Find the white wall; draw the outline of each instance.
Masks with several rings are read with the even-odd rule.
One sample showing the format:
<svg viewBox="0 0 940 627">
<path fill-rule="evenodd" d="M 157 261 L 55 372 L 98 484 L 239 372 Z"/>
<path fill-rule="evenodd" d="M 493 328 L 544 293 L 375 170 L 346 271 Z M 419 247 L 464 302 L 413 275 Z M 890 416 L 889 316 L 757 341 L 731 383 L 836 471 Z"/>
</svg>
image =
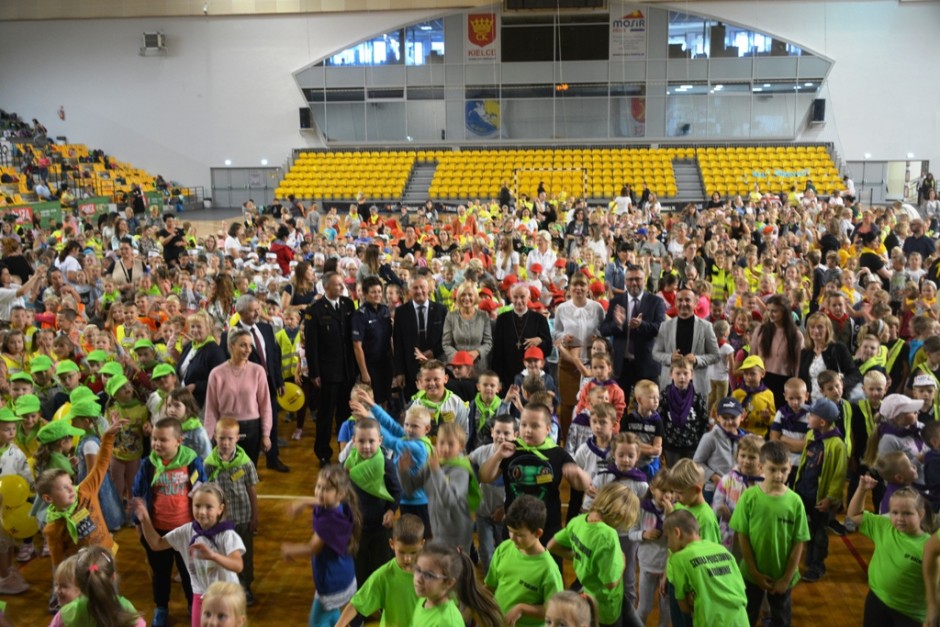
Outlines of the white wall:
<svg viewBox="0 0 940 627">
<path fill-rule="evenodd" d="M 316 15 L 311 17 L 183 18 L 10 22 L 0 23 L 0 108 L 43 121 L 52 136 L 65 135 L 71 141 L 101 148 L 120 159 L 188 185 L 210 186 L 210 167 L 221 167 L 230 158 L 235 166 L 257 166 L 264 157 L 274 166 L 284 163 L 292 148 L 308 145 L 313 140 L 299 132 L 298 108 L 306 104 L 291 74 L 315 59 L 373 34 L 428 17 L 427 10 Z M 163 58 L 138 56 L 143 31 L 160 31 L 166 34 L 169 54 Z M 62 123 L 55 114 L 60 104 L 66 108 L 66 120 Z"/>
<path fill-rule="evenodd" d="M 283 163 L 291 148 L 307 145 L 311 140 L 299 133 L 297 111 L 304 103 L 291 74 L 320 57 L 376 33 L 435 15 L 431 10 L 275 17 L 130 19 L 18 22 L 0 22 L 0 107 L 43 122 L 53 135 L 67 135 L 71 141 L 88 143 L 122 159 L 187 184 L 209 186 L 209 169 L 231 159 L 234 166 L 254 166 L 266 157 L 273 166 Z M 826 125 L 804 130 L 801 140 L 834 142 L 844 160 L 861 160 L 867 151 L 873 159 L 896 160 L 913 151 L 915 158 L 940 161 L 940 84 L 935 77 L 935 61 L 940 58 L 940 40 L 935 33 L 940 17 L 940 3 L 899 4 L 897 0 L 829 1 L 790 1 L 677 3 L 677 8 L 712 15 L 786 38 L 835 60 L 829 79 Z M 170 52 L 167 57 L 141 57 L 137 54 L 143 31 L 164 31 Z M 54 113 L 64 104 L 68 119 L 61 123 Z"/>
<path fill-rule="evenodd" d="M 862 160 L 866 152 L 874 160 L 900 160 L 912 151 L 917 159 L 928 159 L 937 165 L 940 155 L 940 83 L 937 79 L 935 64 L 940 57 L 940 38 L 936 35 L 940 20 L 940 3 L 900 3 L 895 0 L 831 1 L 804 0 L 769 2 L 715 2 L 675 3 L 674 8 L 721 18 L 779 36 L 835 60 L 825 88 L 819 95 L 827 100 L 826 125 L 806 128 L 799 140 L 833 142 L 843 160 Z"/>
</svg>

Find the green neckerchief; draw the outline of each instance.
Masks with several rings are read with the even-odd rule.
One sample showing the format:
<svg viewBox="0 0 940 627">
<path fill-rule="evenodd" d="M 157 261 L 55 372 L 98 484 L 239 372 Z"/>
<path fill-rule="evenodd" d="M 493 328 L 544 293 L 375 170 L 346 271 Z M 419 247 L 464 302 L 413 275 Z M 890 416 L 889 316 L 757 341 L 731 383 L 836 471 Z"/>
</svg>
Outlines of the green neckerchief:
<svg viewBox="0 0 940 627">
<path fill-rule="evenodd" d="M 188 466 L 191 463 L 196 459 L 197 455 L 193 450 L 185 446 L 181 445 L 175 457 L 168 464 L 164 464 L 163 460 L 153 451 L 150 452 L 149 458 L 154 467 L 154 472 L 151 486 L 155 485 L 160 476 L 165 472 Z"/>
<path fill-rule="evenodd" d="M 468 472 L 469 476 L 468 501 L 469 511 L 472 513 L 476 512 L 480 504 L 482 497 L 481 489 L 478 481 L 470 463 L 466 457 L 462 455 L 451 459 L 439 461 L 441 465 L 462 468 Z"/>
<path fill-rule="evenodd" d="M 11 445 L 8 445 L 0 447 L 0 457 L 1 457 L 10 449 Z"/>
<path fill-rule="evenodd" d="M 425 407 L 431 410 L 434 421 L 439 423 L 442 405 L 447 402 L 452 394 L 451 390 L 445 389 L 445 393 L 444 396 L 440 402 L 436 402 L 430 399 L 428 399 L 425 391 L 420 391 L 412 398 Z"/>
<path fill-rule="evenodd" d="M 210 343 L 215 343 L 215 337 L 209 336 L 203 341 L 198 343 L 194 341 L 192 342 L 191 349 L 194 352 L 206 345 Z"/>
<path fill-rule="evenodd" d="M 898 339 L 889 351 L 886 360 L 886 371 L 890 373 L 902 349 L 907 343 L 902 339 Z"/>
<path fill-rule="evenodd" d="M 353 483 L 368 494 L 387 501 L 394 502 L 393 498 L 388 491 L 385 485 L 385 459 L 380 449 L 369 459 L 362 459 L 357 448 L 352 448 L 345 462 L 344 466 L 348 472 Z"/>
<path fill-rule="evenodd" d="M 60 519 L 64 519 L 69 535 L 74 543 L 78 543 L 79 538 L 76 524 L 73 518 L 74 513 L 78 504 L 77 500 L 65 510 L 59 510 L 54 504 L 49 504 L 46 514 L 46 523 L 52 523 Z"/>
<path fill-rule="evenodd" d="M 886 347 L 880 346 L 879 347 L 878 353 L 865 361 L 859 365 L 859 371 L 864 375 L 870 370 L 875 367 L 880 367 L 885 368 L 887 363 L 887 351 Z"/>
<path fill-rule="evenodd" d="M 425 436 L 422 437 L 418 440 L 423 443 L 426 447 L 429 453 L 434 450 L 433 449 L 433 443 L 429 437 Z"/>
<path fill-rule="evenodd" d="M 189 432 L 194 430 L 202 426 L 202 423 L 198 417 L 191 417 L 181 423 L 181 427 L 183 432 Z"/>
<path fill-rule="evenodd" d="M 23 428 L 21 422 L 18 426 L 15 441 L 20 444 L 24 451 L 33 443 L 38 435 L 38 432 L 41 426 L 41 422 L 37 422 L 37 424 L 30 432 L 26 432 Z"/>
<path fill-rule="evenodd" d="M 549 460 L 541 451 L 553 449 L 558 445 L 549 437 L 546 437 L 542 444 L 535 446 L 528 446 L 521 438 L 517 438 L 515 442 L 516 450 L 531 453 L 545 462 Z"/>
<path fill-rule="evenodd" d="M 67 457 L 61 453 L 57 452 L 52 452 L 49 457 L 49 461 L 47 469 L 52 468 L 60 469 L 68 472 L 69 476 L 74 476 L 74 469 L 71 463 Z"/>
<path fill-rule="evenodd" d="M 208 457 L 204 460 L 204 464 L 215 468 L 209 479 L 210 481 L 214 481 L 221 472 L 230 470 L 230 469 L 239 467 L 252 462 L 241 446 L 236 445 L 235 453 L 232 460 L 226 461 L 222 459 L 217 447 L 212 449 Z"/>
<path fill-rule="evenodd" d="M 494 396 L 493 401 L 487 406 L 482 400 L 479 392 L 474 399 L 474 403 L 476 407 L 478 416 L 480 417 L 477 422 L 477 430 L 481 431 L 488 420 L 494 416 L 498 410 L 501 403 L 502 402 L 498 396 Z"/>
</svg>

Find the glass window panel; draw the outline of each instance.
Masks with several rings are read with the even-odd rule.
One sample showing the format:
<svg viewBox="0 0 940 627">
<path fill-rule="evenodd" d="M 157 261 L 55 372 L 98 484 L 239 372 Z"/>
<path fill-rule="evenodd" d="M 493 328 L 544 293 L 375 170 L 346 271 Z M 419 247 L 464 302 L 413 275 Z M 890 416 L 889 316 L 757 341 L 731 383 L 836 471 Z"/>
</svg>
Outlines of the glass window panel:
<svg viewBox="0 0 940 627">
<path fill-rule="evenodd" d="M 431 57 L 438 57 L 443 58 L 444 50 L 444 22 L 441 18 L 405 27 L 405 64 L 410 65 L 424 65 L 435 61 Z"/>
<path fill-rule="evenodd" d="M 523 100 L 503 100 L 502 117 L 503 139 L 536 139 L 554 136 L 553 124 L 554 110 L 554 102 L 550 99 L 539 100 L 535 99 L 527 99 Z"/>
<path fill-rule="evenodd" d="M 647 99 L 642 96 L 615 97 L 610 99 L 610 136 L 627 138 L 638 137 L 644 137 L 646 133 L 646 109 Z"/>
<path fill-rule="evenodd" d="M 666 135 L 670 137 L 706 137 L 707 123 L 707 95 L 687 95 L 680 93 L 668 95 L 666 102 Z"/>
<path fill-rule="evenodd" d="M 711 137 L 748 137 L 750 133 L 750 117 L 751 97 L 747 95 L 722 94 L 721 92 L 714 92 L 708 98 L 708 108 L 707 135 Z"/>
<path fill-rule="evenodd" d="M 762 93 L 754 95 L 752 104 L 751 119 L 751 137 L 792 137 L 794 133 L 796 108 L 796 95 L 792 93 Z"/>
<path fill-rule="evenodd" d="M 326 123 L 323 131 L 329 141 L 365 141 L 366 137 L 365 128 L 365 103 L 327 103 L 325 111 L 325 117 Z"/>
<path fill-rule="evenodd" d="M 402 141 L 406 139 L 405 118 L 405 104 L 401 102 L 370 102 L 366 107 L 367 137 L 368 141 Z"/>
<path fill-rule="evenodd" d="M 557 99 L 555 103 L 556 120 L 555 125 L 556 132 L 555 137 L 562 139 L 593 138 L 606 138 L 608 125 L 608 100 L 604 98 L 580 98 L 568 100 Z"/>
<path fill-rule="evenodd" d="M 446 114 L 445 103 L 442 99 L 438 101 L 416 101 L 408 102 L 406 106 L 407 126 L 407 134 L 413 141 L 440 141 L 441 133 L 446 128 Z"/>
</svg>

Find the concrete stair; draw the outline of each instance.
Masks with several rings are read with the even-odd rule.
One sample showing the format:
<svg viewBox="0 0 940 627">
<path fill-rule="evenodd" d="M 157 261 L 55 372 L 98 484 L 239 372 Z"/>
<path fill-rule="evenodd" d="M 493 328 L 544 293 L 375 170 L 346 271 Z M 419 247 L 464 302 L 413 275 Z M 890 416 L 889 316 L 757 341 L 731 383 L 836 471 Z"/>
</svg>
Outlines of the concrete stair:
<svg viewBox="0 0 940 627">
<path fill-rule="evenodd" d="M 437 165 L 437 161 L 430 161 L 422 162 L 416 161 L 414 165 L 405 188 L 402 201 L 404 205 L 409 206 L 423 205 L 428 198 L 428 193 L 433 180 Z"/>
<path fill-rule="evenodd" d="M 674 200 L 677 206 L 690 202 L 703 202 L 706 196 L 702 179 L 697 160 L 693 159 L 675 159 L 672 163 L 676 183 L 677 193 Z"/>
</svg>

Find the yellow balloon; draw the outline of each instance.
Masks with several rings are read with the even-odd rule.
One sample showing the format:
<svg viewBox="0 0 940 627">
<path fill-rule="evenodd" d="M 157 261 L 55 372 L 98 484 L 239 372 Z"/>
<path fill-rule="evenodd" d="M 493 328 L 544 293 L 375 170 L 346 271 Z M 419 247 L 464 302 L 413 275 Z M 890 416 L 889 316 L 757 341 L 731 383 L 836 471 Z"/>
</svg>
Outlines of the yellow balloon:
<svg viewBox="0 0 940 627">
<path fill-rule="evenodd" d="M 7 509 L 14 509 L 26 503 L 30 490 L 27 481 L 22 477 L 18 475 L 7 475 L 0 478 L 0 494 L 3 500 L 3 506 Z"/>
<path fill-rule="evenodd" d="M 32 537 L 39 531 L 38 523 L 35 518 L 30 515 L 31 505 L 28 503 L 24 503 L 13 509 L 4 509 L 0 522 L 4 530 L 16 539 L 24 539 Z"/>
<path fill-rule="evenodd" d="M 284 385 L 284 394 L 277 397 L 278 404 L 284 410 L 290 412 L 297 412 L 304 406 L 305 398 L 304 392 L 296 383 L 286 382 Z"/>
</svg>

